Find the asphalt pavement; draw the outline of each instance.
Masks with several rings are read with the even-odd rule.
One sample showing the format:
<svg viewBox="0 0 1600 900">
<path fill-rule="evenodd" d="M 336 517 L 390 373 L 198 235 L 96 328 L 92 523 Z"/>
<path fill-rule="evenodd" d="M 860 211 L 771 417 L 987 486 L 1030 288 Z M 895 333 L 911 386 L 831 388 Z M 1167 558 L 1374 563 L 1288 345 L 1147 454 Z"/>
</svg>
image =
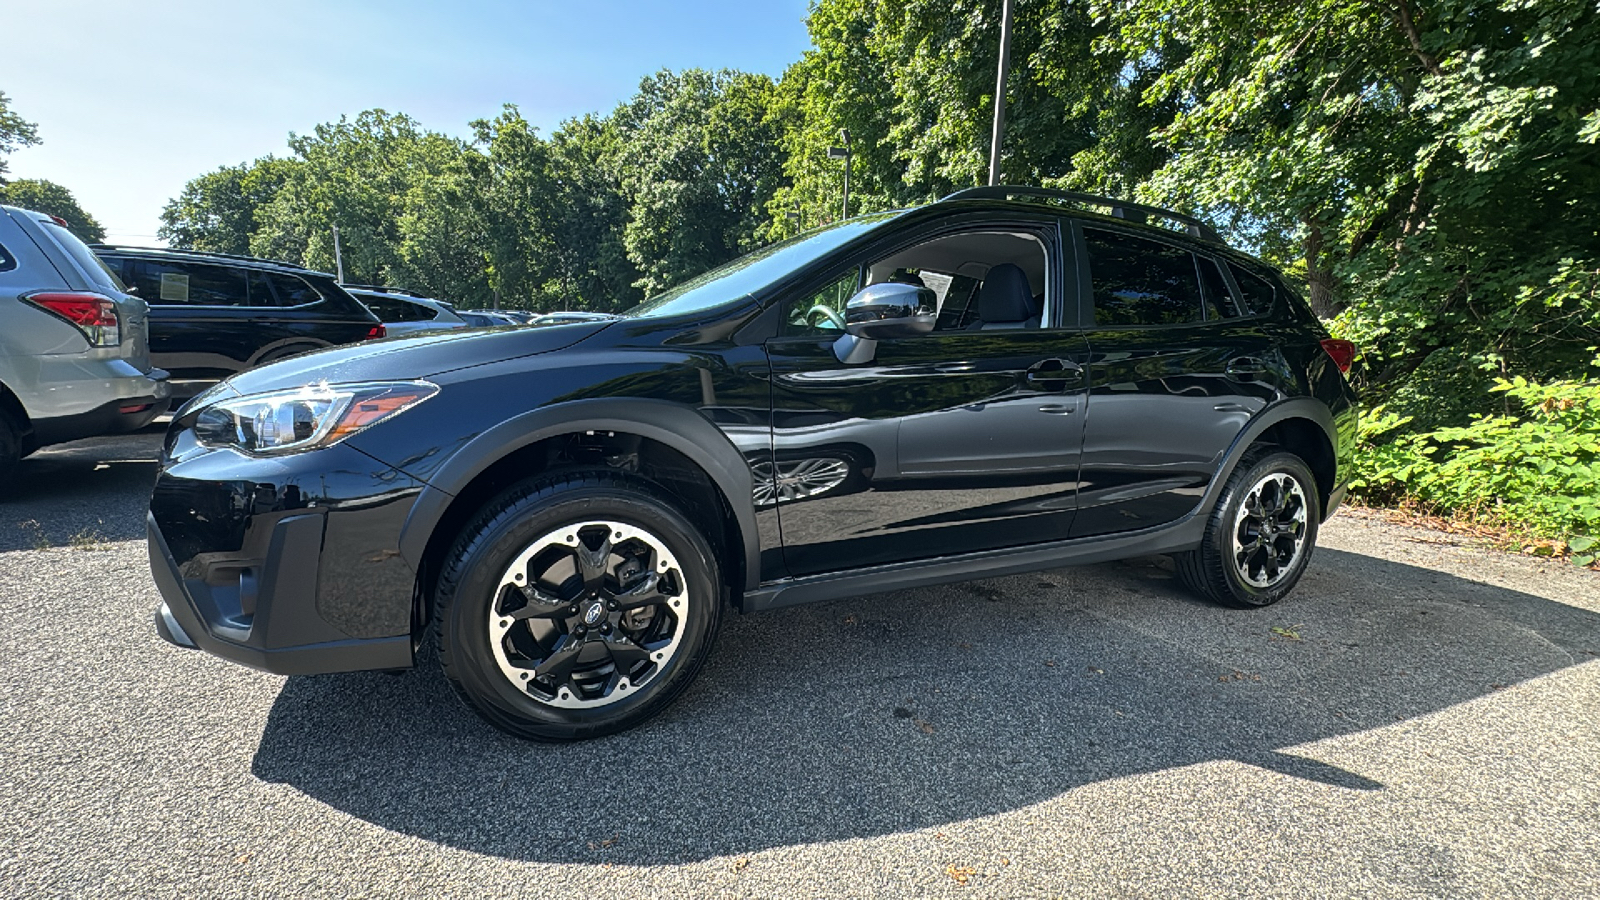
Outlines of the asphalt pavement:
<svg viewBox="0 0 1600 900">
<path fill-rule="evenodd" d="M 143 515 L 160 435 L 150 432 L 49 449 L 24 462 L 21 482 L 0 505 L 0 896 L 1055 897 L 1573 897 L 1600 893 L 1600 577 L 1563 564 L 1501 553 L 1466 539 L 1346 513 L 1333 520 L 1297 592 L 1277 607 L 1251 613 L 1216 608 L 1189 597 L 1160 557 L 996 579 L 729 618 L 699 682 L 666 714 L 634 732 L 571 746 L 529 744 L 494 731 L 461 705 L 436 671 L 282 678 L 165 645 L 150 625 L 157 598 L 145 558 Z"/>
</svg>

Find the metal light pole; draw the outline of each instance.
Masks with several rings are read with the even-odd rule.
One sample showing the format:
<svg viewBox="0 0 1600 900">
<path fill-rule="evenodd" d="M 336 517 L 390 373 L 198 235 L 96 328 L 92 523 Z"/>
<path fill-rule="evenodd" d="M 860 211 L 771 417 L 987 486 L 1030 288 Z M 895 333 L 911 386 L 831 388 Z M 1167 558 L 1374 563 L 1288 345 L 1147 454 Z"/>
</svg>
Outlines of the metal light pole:
<svg viewBox="0 0 1600 900">
<path fill-rule="evenodd" d="M 842 210 L 842 219 L 849 219 L 849 188 L 852 156 L 851 147 L 851 138 L 848 129 L 841 128 L 839 134 L 844 147 L 831 147 L 828 151 L 828 159 L 843 159 L 845 163 Z"/>
<path fill-rule="evenodd" d="M 1011 8 L 1011 0 L 1002 0 L 1003 4 L 997 81 L 994 102 L 994 119 L 988 179 L 988 185 L 996 185 L 1000 183 L 1000 162 L 1005 120 L 1005 95 L 1009 64 L 1012 19 Z"/>
<path fill-rule="evenodd" d="M 342 284 L 345 280 L 345 276 L 342 264 L 342 256 L 338 226 L 335 223 L 332 228 L 336 261 L 336 266 L 337 280 Z"/>
</svg>

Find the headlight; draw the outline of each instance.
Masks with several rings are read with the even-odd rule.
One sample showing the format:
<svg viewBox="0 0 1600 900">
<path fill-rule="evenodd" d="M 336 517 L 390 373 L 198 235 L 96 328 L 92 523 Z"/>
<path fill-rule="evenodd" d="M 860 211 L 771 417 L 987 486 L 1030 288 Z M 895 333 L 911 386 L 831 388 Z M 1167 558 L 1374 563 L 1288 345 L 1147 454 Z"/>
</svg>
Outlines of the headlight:
<svg viewBox="0 0 1600 900">
<path fill-rule="evenodd" d="M 299 389 L 244 396 L 217 402 L 199 411 L 192 429 L 199 444 L 206 447 L 229 448 L 254 455 L 284 455 L 328 446 L 413 407 L 437 393 L 438 387 L 426 381 L 340 385 L 316 384 Z"/>
</svg>

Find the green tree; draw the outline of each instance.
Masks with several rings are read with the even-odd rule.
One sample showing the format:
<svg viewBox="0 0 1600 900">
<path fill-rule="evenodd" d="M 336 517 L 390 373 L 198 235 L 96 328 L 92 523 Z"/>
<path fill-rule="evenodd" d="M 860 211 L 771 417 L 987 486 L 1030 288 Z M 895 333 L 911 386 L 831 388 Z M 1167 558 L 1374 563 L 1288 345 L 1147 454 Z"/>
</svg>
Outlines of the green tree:
<svg viewBox="0 0 1600 900">
<path fill-rule="evenodd" d="M 102 242 L 105 238 L 105 231 L 98 221 L 81 207 L 71 192 L 65 187 L 50 181 L 39 179 L 20 179 L 9 182 L 0 190 L 0 200 L 7 204 L 55 216 L 65 221 L 69 229 L 82 240 L 91 243 Z"/>
<path fill-rule="evenodd" d="M 162 212 L 158 235 L 174 248 L 243 255 L 250 253 L 251 238 L 257 228 L 256 212 L 270 202 L 288 178 L 295 162 L 268 156 L 251 163 L 223 167 L 188 182 L 178 197 L 168 202 Z"/>
<path fill-rule="evenodd" d="M 0 185 L 5 185 L 8 168 L 5 156 L 22 147 L 39 144 L 36 126 L 32 123 L 28 122 L 10 108 L 10 100 L 4 92 L 0 90 Z"/>
<path fill-rule="evenodd" d="M 784 74 L 778 93 L 786 172 L 793 187 L 778 193 L 770 208 L 776 226 L 798 211 L 798 228 L 838 217 L 844 163 L 827 158 L 827 148 L 841 144 L 840 129 L 849 131 L 852 156 L 852 213 L 918 204 L 987 180 L 1001 4 L 987 0 L 821 0 L 807 19 L 814 46 Z M 1125 193 L 1166 160 L 1166 154 L 1151 148 L 1144 136 L 1173 115 L 1169 104 L 1143 104 L 1143 92 L 1164 56 L 1153 52 L 1129 58 L 1105 42 L 1106 23 L 1083 4 L 1056 0 L 1015 4 L 1011 71 L 1007 84 L 1008 121 L 1001 164 L 1003 181 L 1022 184 L 1055 184 Z"/>
<path fill-rule="evenodd" d="M 641 273 L 636 285 L 649 295 L 754 248 L 765 223 L 765 208 L 782 180 L 781 157 L 769 112 L 774 96 L 773 82 L 765 76 L 727 71 L 716 73 L 693 69 L 679 73 L 663 72 L 642 81 L 639 92 L 612 114 L 617 140 L 613 162 L 631 209 L 623 237 L 630 259 Z"/>
<path fill-rule="evenodd" d="M 1364 346 L 1368 385 L 1389 392 L 1441 350 L 1452 359 L 1441 370 L 1488 365 L 1535 374 L 1572 372 L 1596 340 L 1600 297 L 1594 290 L 1600 231 L 1587 209 L 1600 187 L 1600 78 L 1600 27 L 1589 3 L 1578 0 L 1510 0 L 1452 3 L 1339 0 L 1243 7 L 1212 0 L 1148 0 L 1103 9 L 1117 27 L 1113 41 L 1127 59 L 1178 43 L 1188 50 L 1145 91 L 1146 102 L 1174 104 L 1179 111 L 1170 125 L 1150 135 L 1171 157 L 1142 189 L 1149 198 L 1206 211 L 1227 224 L 1232 235 L 1278 262 L 1305 273 L 1314 309 L 1326 316 L 1340 313 L 1343 329 Z"/>
<path fill-rule="evenodd" d="M 422 202 L 426 193 L 412 194 L 412 188 L 455 171 L 468 147 L 451 137 L 422 129 L 416 121 L 404 115 L 368 109 L 355 117 L 317 126 L 310 135 L 290 135 L 291 165 L 282 184 L 256 213 L 250 251 L 257 255 L 279 258 L 331 271 L 335 268 L 332 227 L 339 225 L 346 280 L 365 283 L 387 283 L 415 273 L 406 265 L 401 224 L 410 203 Z"/>
</svg>

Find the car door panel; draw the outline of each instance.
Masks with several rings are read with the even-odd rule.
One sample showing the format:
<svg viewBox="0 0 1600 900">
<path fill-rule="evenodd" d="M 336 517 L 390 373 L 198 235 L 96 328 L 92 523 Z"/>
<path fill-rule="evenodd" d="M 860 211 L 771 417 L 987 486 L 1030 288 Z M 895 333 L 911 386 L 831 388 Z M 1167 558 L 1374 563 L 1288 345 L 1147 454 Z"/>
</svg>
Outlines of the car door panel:
<svg viewBox="0 0 1600 900">
<path fill-rule="evenodd" d="M 905 560 L 997 549 L 1065 538 L 1069 532 L 1078 473 L 1083 383 L 1063 378 L 1030 383 L 1028 370 L 1079 351 L 1082 339 L 1076 332 L 1036 331 L 964 332 L 880 341 L 873 362 L 858 367 L 840 364 L 828 340 L 784 340 L 769 343 L 774 401 L 773 447 L 779 459 L 831 453 L 859 463 L 856 490 L 779 504 L 778 514 L 789 570 L 798 576 Z"/>
</svg>

